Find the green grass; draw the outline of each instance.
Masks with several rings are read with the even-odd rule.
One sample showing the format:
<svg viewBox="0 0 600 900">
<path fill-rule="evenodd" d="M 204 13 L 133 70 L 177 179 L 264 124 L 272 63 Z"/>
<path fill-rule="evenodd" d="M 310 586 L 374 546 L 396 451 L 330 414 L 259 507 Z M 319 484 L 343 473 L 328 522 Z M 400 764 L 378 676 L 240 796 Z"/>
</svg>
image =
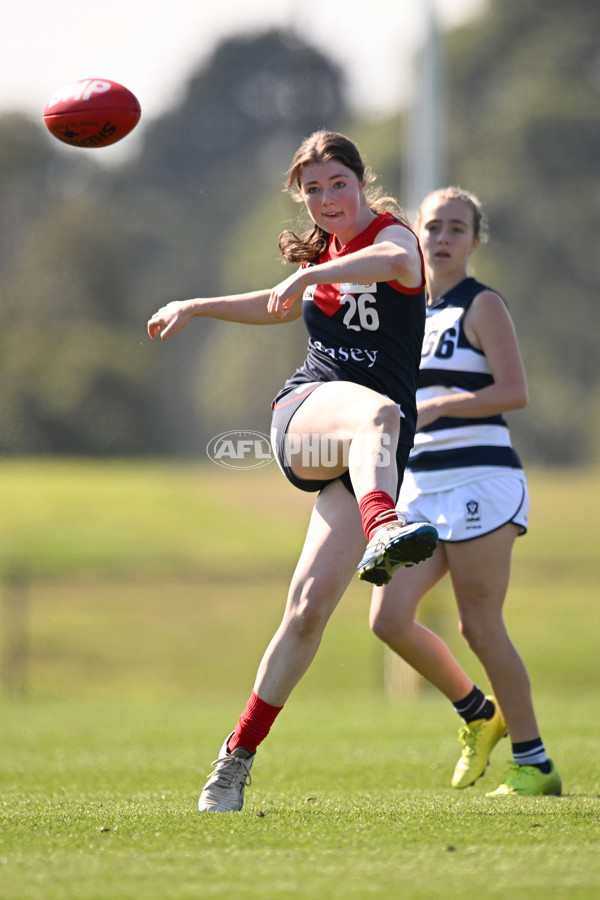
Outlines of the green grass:
<svg viewBox="0 0 600 900">
<path fill-rule="evenodd" d="M 315 662 L 260 749 L 242 814 L 198 816 L 196 799 L 225 733 L 231 729 L 249 692 L 259 658 L 281 615 L 287 584 L 303 535 L 312 500 L 289 488 L 278 472 L 229 473 L 188 464 L 63 462 L 3 461 L 0 470 L 4 515 L 0 524 L 0 561 L 6 580 L 2 611 L 4 696 L 0 702 L 0 897 L 7 900 L 148 900 L 190 898 L 432 898 L 598 898 L 600 890 L 600 774 L 597 672 L 599 558 L 595 522 L 600 496 L 600 472 L 533 472 L 530 479 L 533 503 L 530 535 L 517 542 L 506 620 L 530 671 L 543 736 L 564 777 L 563 798 L 487 799 L 484 792 L 499 784 L 511 747 L 502 740 L 484 779 L 460 794 L 447 786 L 458 750 L 455 714 L 435 692 L 415 682 L 408 698 L 385 694 L 383 650 L 367 629 L 367 587 L 355 582 L 332 619 Z M 443 585 L 425 602 L 422 615 L 442 633 L 475 678 L 482 677 L 456 631 L 456 617 L 448 589 Z M 225 537 L 238 549 L 232 566 L 222 551 Z M 10 636 L 21 653 L 10 657 Z"/>
<path fill-rule="evenodd" d="M 598 845 L 600 777 L 596 734 L 586 728 L 573 741 L 565 740 L 584 708 L 577 705 L 565 715 L 546 701 L 541 707 L 548 734 L 562 762 L 567 782 L 565 797 L 510 801 L 485 799 L 484 790 L 498 783 L 509 749 L 506 741 L 497 750 L 487 778 L 460 795 L 447 786 L 455 755 L 455 721 L 441 702 L 397 703 L 362 694 L 355 703 L 342 698 L 297 701 L 275 727 L 254 768 L 254 782 L 242 814 L 198 816 L 194 804 L 216 746 L 235 714 L 234 705 L 137 703 L 54 703 L 23 706 L 0 743 L 3 765 L 0 817 L 0 896 L 43 900 L 188 897 L 310 898 L 419 897 L 452 899 L 474 891 L 478 897 L 596 897 L 600 876 Z"/>
<path fill-rule="evenodd" d="M 71 459 L 54 461 L 5 459 L 0 462 L 0 486 L 3 514 L 0 518 L 0 571 L 34 578 L 83 574 L 87 577 L 112 573 L 154 576 L 181 572 L 188 575 L 232 573 L 245 571 L 260 556 L 267 541 L 278 547 L 284 564 L 292 559 L 304 530 L 302 512 L 305 524 L 312 499 L 287 487 L 275 465 L 259 471 L 236 471 L 179 462 L 99 462 Z M 224 533 L 229 544 L 226 556 L 223 547 Z"/>
</svg>

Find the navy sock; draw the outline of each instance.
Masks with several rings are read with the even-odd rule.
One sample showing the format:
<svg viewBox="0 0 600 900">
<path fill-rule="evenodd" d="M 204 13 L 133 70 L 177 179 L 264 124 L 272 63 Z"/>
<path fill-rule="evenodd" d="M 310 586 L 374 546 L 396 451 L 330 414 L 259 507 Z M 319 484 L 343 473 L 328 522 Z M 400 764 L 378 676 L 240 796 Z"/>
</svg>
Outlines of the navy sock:
<svg viewBox="0 0 600 900">
<path fill-rule="evenodd" d="M 544 745 L 540 737 L 533 740 L 512 744 L 513 761 L 519 765 L 528 765 L 536 767 L 546 775 L 551 771 L 551 764 L 547 757 Z"/>
<path fill-rule="evenodd" d="M 495 711 L 495 706 L 493 702 L 489 700 L 477 686 L 474 686 L 471 692 L 464 699 L 452 704 L 459 716 L 467 723 L 471 722 L 478 719 L 491 719 Z"/>
</svg>

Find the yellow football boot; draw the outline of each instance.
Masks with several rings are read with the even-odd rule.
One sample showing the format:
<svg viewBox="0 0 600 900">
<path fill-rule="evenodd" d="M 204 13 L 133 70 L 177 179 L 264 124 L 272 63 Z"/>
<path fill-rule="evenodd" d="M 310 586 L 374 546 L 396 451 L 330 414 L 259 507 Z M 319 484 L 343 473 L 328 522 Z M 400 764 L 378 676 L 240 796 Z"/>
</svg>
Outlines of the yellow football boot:
<svg viewBox="0 0 600 900">
<path fill-rule="evenodd" d="M 456 789 L 463 789 L 473 784 L 477 779 L 483 775 L 489 762 L 490 753 L 501 738 L 506 735 L 506 725 L 497 703 L 493 697 L 486 697 L 495 705 L 495 711 L 492 719 L 478 719 L 462 726 L 459 731 L 459 739 L 462 745 L 462 752 L 455 768 L 451 783 Z"/>
</svg>

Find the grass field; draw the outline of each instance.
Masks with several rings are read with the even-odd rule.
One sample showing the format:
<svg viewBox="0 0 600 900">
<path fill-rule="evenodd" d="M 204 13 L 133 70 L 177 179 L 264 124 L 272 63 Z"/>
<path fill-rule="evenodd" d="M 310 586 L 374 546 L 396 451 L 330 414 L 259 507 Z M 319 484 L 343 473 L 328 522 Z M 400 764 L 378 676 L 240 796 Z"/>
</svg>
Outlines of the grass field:
<svg viewBox="0 0 600 900">
<path fill-rule="evenodd" d="M 312 500 L 289 488 L 277 471 L 230 472 L 190 465 L 143 463 L 3 461 L 0 470 L 4 515 L 0 524 L 0 561 L 5 583 L 1 613 L 4 695 L 0 701 L 0 897 L 7 900 L 152 900 L 160 898 L 433 898 L 600 898 L 600 788 L 598 662 L 600 560 L 595 515 L 600 498 L 600 473 L 531 472 L 532 514 L 530 535 L 517 542 L 507 621 L 530 670 L 544 739 L 564 778 L 564 797 L 492 801 L 483 795 L 500 782 L 510 747 L 501 741 L 485 778 L 465 793 L 447 786 L 457 754 L 457 719 L 447 703 L 425 686 L 406 697 L 386 694 L 383 650 L 367 629 L 367 587 L 355 582 L 336 613 L 315 662 L 260 750 L 243 813 L 200 817 L 196 810 L 197 796 L 225 734 L 231 729 L 249 692 L 258 660 L 280 617 L 287 584 L 304 532 Z M 441 631 L 476 679 L 483 678 L 456 633 L 456 619 L 447 587 L 440 587 L 424 606 L 423 617 Z M 225 538 L 236 549 L 233 563 L 223 551 Z"/>
</svg>

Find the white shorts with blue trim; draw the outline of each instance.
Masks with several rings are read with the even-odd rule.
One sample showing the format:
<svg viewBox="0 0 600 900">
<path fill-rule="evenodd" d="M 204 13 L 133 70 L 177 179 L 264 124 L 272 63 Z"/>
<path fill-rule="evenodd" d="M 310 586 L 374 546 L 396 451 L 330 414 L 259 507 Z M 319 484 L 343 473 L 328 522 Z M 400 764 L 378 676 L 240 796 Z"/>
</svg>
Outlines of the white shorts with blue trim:
<svg viewBox="0 0 600 900">
<path fill-rule="evenodd" d="M 408 522 L 428 522 L 436 526 L 441 541 L 456 542 L 467 541 L 495 531 L 507 523 L 514 523 L 519 529 L 519 535 L 526 534 L 529 509 L 529 498 L 527 484 L 522 475 L 518 477 L 512 474 L 506 474 L 435 493 L 414 493 L 402 486 L 397 506 L 398 510 L 407 516 Z"/>
</svg>

